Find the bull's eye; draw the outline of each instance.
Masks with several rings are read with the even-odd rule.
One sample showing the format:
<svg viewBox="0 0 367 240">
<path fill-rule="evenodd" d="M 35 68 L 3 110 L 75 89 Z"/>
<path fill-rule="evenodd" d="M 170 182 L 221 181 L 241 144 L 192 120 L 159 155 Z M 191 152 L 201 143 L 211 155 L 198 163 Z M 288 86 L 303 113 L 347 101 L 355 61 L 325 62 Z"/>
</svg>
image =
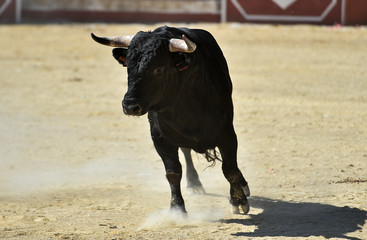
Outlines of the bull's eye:
<svg viewBox="0 0 367 240">
<path fill-rule="evenodd" d="M 153 75 L 157 75 L 163 73 L 165 69 L 165 67 L 159 67 L 155 69 L 154 68 Z"/>
</svg>

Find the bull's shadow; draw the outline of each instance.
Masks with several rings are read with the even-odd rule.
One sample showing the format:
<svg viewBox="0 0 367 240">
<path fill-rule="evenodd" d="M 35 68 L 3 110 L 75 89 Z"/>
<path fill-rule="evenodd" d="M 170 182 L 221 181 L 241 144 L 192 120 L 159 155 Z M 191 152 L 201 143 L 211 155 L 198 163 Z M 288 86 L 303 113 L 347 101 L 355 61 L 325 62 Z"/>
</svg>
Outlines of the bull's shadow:
<svg viewBox="0 0 367 240">
<path fill-rule="evenodd" d="M 250 204 L 252 207 L 264 209 L 259 215 L 250 215 L 250 219 L 233 219 L 221 220 L 226 223 L 235 223 L 249 226 L 256 225 L 257 229 L 253 232 L 239 232 L 231 234 L 234 236 L 261 237 L 278 237 L 282 236 L 289 237 L 299 237 L 322 236 L 326 238 L 340 238 L 358 240 L 359 238 L 345 236 L 345 234 L 357 231 L 363 227 L 367 218 L 367 212 L 356 208 L 344 207 L 338 207 L 330 205 L 317 203 L 294 203 L 260 197 L 251 197 Z"/>
</svg>

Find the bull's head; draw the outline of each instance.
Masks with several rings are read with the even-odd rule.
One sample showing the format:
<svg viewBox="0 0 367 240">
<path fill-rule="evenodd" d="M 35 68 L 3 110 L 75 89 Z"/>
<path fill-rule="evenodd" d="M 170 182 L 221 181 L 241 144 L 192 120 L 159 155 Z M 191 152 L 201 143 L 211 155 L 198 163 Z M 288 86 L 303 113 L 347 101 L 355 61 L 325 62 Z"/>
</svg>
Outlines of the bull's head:
<svg viewBox="0 0 367 240">
<path fill-rule="evenodd" d="M 122 102 L 123 110 L 125 114 L 130 115 L 140 116 L 149 111 L 159 111 L 163 107 L 159 104 L 165 95 L 170 93 L 170 89 L 166 87 L 175 83 L 171 82 L 177 79 L 177 75 L 188 67 L 188 61 L 184 54 L 194 52 L 196 48 L 196 44 L 191 41 L 183 34 L 182 39 L 174 38 L 166 39 L 164 35 L 159 35 L 148 32 L 140 32 L 133 36 L 105 37 L 97 37 L 92 32 L 92 38 L 98 43 L 114 47 L 113 52 L 114 57 L 122 66 L 127 66 L 128 74 L 128 89 Z"/>
</svg>

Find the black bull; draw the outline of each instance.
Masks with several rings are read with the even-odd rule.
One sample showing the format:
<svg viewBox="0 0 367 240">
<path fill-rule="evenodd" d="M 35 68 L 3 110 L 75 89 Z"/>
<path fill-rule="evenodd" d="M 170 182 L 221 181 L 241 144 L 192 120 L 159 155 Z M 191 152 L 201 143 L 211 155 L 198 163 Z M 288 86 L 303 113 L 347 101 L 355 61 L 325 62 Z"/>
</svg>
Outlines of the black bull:
<svg viewBox="0 0 367 240">
<path fill-rule="evenodd" d="M 151 32 L 139 32 L 133 36 L 107 37 L 100 38 L 92 34 L 93 39 L 102 44 L 115 47 L 112 54 L 120 64 L 127 66 L 128 76 L 128 89 L 122 102 L 124 113 L 128 115 L 140 116 L 148 113 L 151 135 L 156 150 L 162 159 L 166 170 L 166 176 L 171 188 L 171 208 L 177 208 L 186 212 L 180 186 L 182 175 L 182 169 L 178 156 L 178 147 L 183 151 L 187 165 L 187 177 L 188 187 L 196 191 L 205 193 L 191 159 L 191 149 L 204 155 L 209 160 L 219 159 L 215 147 L 219 149 L 222 160 L 222 172 L 230 184 L 230 202 L 234 213 L 239 213 L 240 209 L 246 214 L 249 210 L 249 206 L 246 196 L 249 196 L 249 188 L 237 164 L 237 139 L 233 125 L 232 85 L 226 61 L 221 50 L 213 36 L 207 31 L 198 29 L 174 28 L 163 26 Z"/>
</svg>

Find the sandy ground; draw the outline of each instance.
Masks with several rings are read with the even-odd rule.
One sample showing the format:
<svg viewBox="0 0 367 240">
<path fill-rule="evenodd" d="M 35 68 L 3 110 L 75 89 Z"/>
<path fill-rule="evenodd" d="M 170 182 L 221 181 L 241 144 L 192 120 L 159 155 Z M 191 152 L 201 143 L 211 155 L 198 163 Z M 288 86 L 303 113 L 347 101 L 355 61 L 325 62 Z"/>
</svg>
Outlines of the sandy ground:
<svg viewBox="0 0 367 240">
<path fill-rule="evenodd" d="M 191 27 L 207 29 L 216 37 L 228 61 L 234 86 L 235 126 L 239 141 L 239 165 L 250 185 L 252 195 L 250 199 L 251 209 L 249 215 L 232 215 L 229 211 L 228 197 L 229 187 L 221 172 L 220 163 L 211 168 L 202 156 L 194 154 L 194 160 L 207 194 L 202 196 L 192 195 L 184 187 L 183 192 L 188 212 L 187 218 L 168 212 L 170 194 L 162 164 L 152 145 L 146 116 L 139 118 L 123 116 L 120 103 L 126 90 L 126 71 L 112 59 L 110 48 L 98 45 L 90 39 L 90 31 L 102 35 L 133 34 L 140 30 L 153 30 L 155 25 L 88 25 L 0 25 L 0 239 L 253 239 L 367 239 L 367 29 L 302 26 L 283 26 L 223 24 L 198 24 Z"/>
</svg>

